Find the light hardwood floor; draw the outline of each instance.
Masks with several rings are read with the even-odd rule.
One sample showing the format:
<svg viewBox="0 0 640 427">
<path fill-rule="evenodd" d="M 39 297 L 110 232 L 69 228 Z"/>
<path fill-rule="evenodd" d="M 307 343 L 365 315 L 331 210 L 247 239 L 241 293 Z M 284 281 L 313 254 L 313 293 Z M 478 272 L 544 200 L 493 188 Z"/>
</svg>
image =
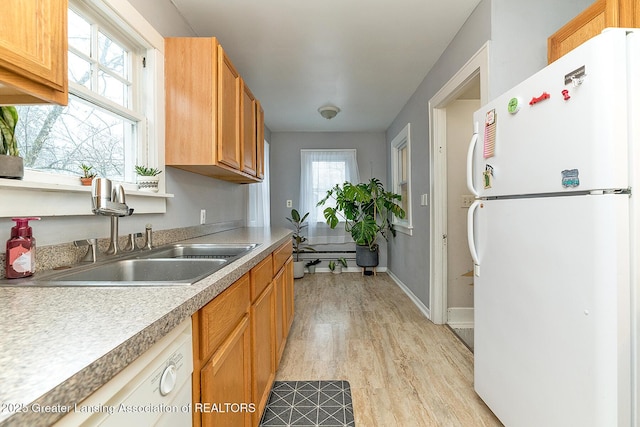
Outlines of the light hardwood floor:
<svg viewBox="0 0 640 427">
<path fill-rule="evenodd" d="M 473 390 L 473 355 L 446 326 L 433 324 L 424 316 L 398 286 L 385 274 L 364 277 L 356 273 L 331 274 L 319 273 L 295 280 L 295 318 L 281 364 L 276 376 L 276 380 L 348 380 L 351 386 L 356 423 L 357 427 L 466 426 L 502 426 Z"/>
</svg>

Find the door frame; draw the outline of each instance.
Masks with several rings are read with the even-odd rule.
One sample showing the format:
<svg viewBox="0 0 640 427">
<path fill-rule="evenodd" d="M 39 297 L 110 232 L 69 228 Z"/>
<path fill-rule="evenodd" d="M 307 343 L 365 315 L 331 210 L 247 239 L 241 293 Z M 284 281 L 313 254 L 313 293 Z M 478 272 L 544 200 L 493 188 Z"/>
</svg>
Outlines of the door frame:
<svg viewBox="0 0 640 427">
<path fill-rule="evenodd" d="M 480 81 L 480 103 L 484 106 L 488 101 L 488 70 L 490 42 L 486 42 L 464 65 L 429 101 L 428 106 L 430 135 L 429 140 L 430 175 L 431 190 L 430 205 L 430 265 L 429 296 L 431 321 L 437 324 L 443 324 L 447 322 L 447 244 L 446 240 L 447 230 L 447 161 L 446 108 L 449 103 L 457 99 L 467 84 L 479 75 Z"/>
</svg>

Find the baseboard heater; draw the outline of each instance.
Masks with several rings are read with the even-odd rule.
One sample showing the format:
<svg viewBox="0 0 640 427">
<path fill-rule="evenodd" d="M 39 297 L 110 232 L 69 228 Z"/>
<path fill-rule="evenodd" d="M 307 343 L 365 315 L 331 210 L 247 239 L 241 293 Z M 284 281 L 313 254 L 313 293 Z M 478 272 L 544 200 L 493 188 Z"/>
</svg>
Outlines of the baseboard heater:
<svg viewBox="0 0 640 427">
<path fill-rule="evenodd" d="M 305 260 L 313 260 L 317 259 L 324 260 L 335 260 L 339 258 L 344 258 L 348 261 L 351 260 L 355 261 L 355 251 L 317 251 L 315 252 L 301 252 L 299 255 L 300 259 Z"/>
</svg>

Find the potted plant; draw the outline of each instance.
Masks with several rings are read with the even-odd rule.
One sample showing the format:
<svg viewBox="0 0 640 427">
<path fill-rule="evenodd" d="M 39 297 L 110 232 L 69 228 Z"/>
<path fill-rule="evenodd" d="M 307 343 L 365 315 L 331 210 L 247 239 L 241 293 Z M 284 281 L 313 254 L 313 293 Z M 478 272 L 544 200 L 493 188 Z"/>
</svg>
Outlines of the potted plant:
<svg viewBox="0 0 640 427">
<path fill-rule="evenodd" d="M 342 273 L 342 269 L 343 267 L 347 268 L 347 262 L 345 258 L 341 257 L 336 260 L 331 260 L 328 265 L 331 272 L 335 274 L 339 274 Z"/>
<path fill-rule="evenodd" d="M 135 168 L 136 174 L 138 175 L 137 182 L 139 191 L 154 192 L 158 192 L 159 177 L 158 176 L 162 171 L 156 168 L 152 168 L 140 165 L 136 165 Z"/>
<path fill-rule="evenodd" d="M 96 176 L 97 174 L 94 172 L 90 172 L 93 168 L 93 166 L 84 164 L 81 164 L 80 167 L 81 168 L 83 172 L 83 176 L 80 177 L 81 182 L 83 186 L 87 186 L 91 185 L 93 180 Z"/>
<path fill-rule="evenodd" d="M 315 272 L 316 266 L 321 262 L 319 259 L 315 259 L 315 260 L 307 262 L 305 265 L 307 268 L 310 274 L 314 274 Z"/>
<path fill-rule="evenodd" d="M 15 135 L 15 130 L 18 120 L 18 112 L 14 106 L 2 106 L 0 109 L 0 178 L 14 178 L 21 179 L 24 174 L 23 158 L 19 157 L 19 152 Z"/>
<path fill-rule="evenodd" d="M 286 219 L 294 225 L 294 232 L 292 236 L 293 242 L 294 262 L 294 278 L 302 278 L 304 275 L 304 269 L 305 265 L 304 260 L 300 260 L 300 253 L 306 250 L 309 251 L 316 251 L 310 245 L 303 245 L 307 240 L 307 238 L 301 234 L 302 225 L 309 214 L 308 212 L 302 216 L 300 214 L 296 209 L 291 209 L 291 218 L 287 217 Z"/>
<path fill-rule="evenodd" d="M 398 203 L 402 196 L 385 190 L 380 180 L 373 178 L 367 183 L 354 184 L 347 182 L 336 186 L 328 191 L 326 197 L 319 202 L 317 206 L 324 205 L 330 198 L 335 200 L 335 207 L 326 207 L 323 212 L 328 225 L 332 228 L 336 227 L 340 221 L 339 217 L 343 219 L 346 231 L 350 233 L 356 244 L 356 264 L 361 267 L 376 267 L 379 261 L 377 239 L 379 235 L 387 239 L 389 235 L 395 236 L 395 232 L 392 222 L 392 217 L 405 218 L 405 212 Z"/>
</svg>

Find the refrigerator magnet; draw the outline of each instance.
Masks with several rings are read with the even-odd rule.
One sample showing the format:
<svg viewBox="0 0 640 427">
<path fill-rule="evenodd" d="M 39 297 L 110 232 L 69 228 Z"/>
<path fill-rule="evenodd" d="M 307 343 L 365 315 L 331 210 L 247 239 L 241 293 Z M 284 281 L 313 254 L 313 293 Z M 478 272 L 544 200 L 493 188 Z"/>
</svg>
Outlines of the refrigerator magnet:
<svg viewBox="0 0 640 427">
<path fill-rule="evenodd" d="M 489 189 L 492 187 L 493 173 L 493 168 L 491 165 L 487 164 L 485 166 L 485 170 L 483 174 L 484 189 Z"/>
<path fill-rule="evenodd" d="M 574 188 L 580 186 L 579 175 L 579 169 L 571 169 L 569 170 L 564 170 L 561 172 L 562 176 L 562 188 Z"/>
<path fill-rule="evenodd" d="M 495 155 L 495 146 L 496 132 L 497 116 L 494 108 L 486 113 L 485 122 L 484 138 L 483 155 L 484 159 L 492 157 Z"/>
<path fill-rule="evenodd" d="M 509 100 L 507 107 L 507 111 L 511 114 L 515 114 L 519 111 L 522 104 L 522 99 L 518 97 L 514 97 Z"/>
</svg>

